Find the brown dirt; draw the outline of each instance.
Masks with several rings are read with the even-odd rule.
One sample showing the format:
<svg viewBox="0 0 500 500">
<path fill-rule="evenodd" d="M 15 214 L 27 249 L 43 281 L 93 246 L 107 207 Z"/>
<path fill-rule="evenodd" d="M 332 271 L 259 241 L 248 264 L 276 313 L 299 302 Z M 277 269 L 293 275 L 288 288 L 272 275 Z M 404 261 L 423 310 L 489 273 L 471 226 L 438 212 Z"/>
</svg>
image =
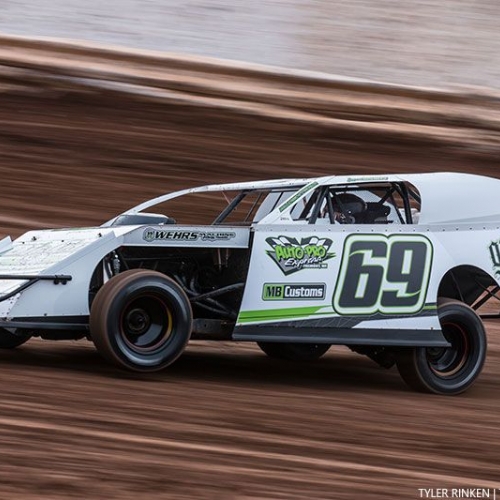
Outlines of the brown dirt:
<svg viewBox="0 0 500 500">
<path fill-rule="evenodd" d="M 485 372 L 471 391 L 459 397 L 451 398 L 414 394 L 406 388 L 395 370 L 387 371 L 339 347 L 317 363 L 302 365 L 271 361 L 251 345 L 193 343 L 178 362 L 162 374 L 145 377 L 119 372 L 102 360 L 89 343 L 33 341 L 14 351 L 0 353 L 2 399 L 0 403 L 0 498 L 18 499 L 31 498 L 214 498 L 322 498 L 419 499 L 417 488 L 499 487 L 500 329 L 490 322 L 488 328 L 490 347 Z M 210 182 L 341 172 L 427 171 L 448 169 L 495 174 L 495 159 L 485 155 L 477 158 L 410 144 L 360 142 L 356 136 L 319 135 L 312 128 L 172 103 L 168 105 L 127 103 L 98 95 L 55 94 L 49 97 L 3 94 L 0 118 L 1 230 L 16 235 L 32 227 L 97 224 L 142 200 L 172 189 Z"/>
</svg>

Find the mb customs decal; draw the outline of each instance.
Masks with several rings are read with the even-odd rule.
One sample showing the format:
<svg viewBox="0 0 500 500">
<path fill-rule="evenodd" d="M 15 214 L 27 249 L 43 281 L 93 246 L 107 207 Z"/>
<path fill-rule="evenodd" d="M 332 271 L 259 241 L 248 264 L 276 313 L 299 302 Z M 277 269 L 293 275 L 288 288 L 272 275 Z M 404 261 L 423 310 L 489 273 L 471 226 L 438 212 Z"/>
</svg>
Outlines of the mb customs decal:
<svg viewBox="0 0 500 500">
<path fill-rule="evenodd" d="M 500 276 L 500 241 L 493 241 L 489 246 L 490 258 L 491 258 L 495 274 L 495 276 Z"/>
<path fill-rule="evenodd" d="M 299 239 L 286 236 L 280 236 L 278 237 L 270 237 L 265 240 L 273 250 L 267 250 L 267 253 L 278 266 L 285 275 L 289 275 L 304 269 L 322 269 L 328 267 L 327 260 L 336 256 L 335 252 L 328 252 L 333 242 L 327 238 L 319 238 L 315 236 Z"/>
<path fill-rule="evenodd" d="M 263 287 L 262 299 L 265 301 L 272 301 L 281 300 L 285 301 L 292 300 L 320 300 L 325 298 L 326 285 L 323 283 L 300 283 L 295 284 L 277 283 L 265 283 Z"/>
<path fill-rule="evenodd" d="M 146 242 L 161 241 L 181 241 L 185 242 L 204 241 L 226 241 L 235 237 L 236 233 L 232 232 L 208 231 L 210 232 L 194 231 L 186 231 L 166 230 L 151 228 L 144 229 L 143 238 Z"/>
</svg>

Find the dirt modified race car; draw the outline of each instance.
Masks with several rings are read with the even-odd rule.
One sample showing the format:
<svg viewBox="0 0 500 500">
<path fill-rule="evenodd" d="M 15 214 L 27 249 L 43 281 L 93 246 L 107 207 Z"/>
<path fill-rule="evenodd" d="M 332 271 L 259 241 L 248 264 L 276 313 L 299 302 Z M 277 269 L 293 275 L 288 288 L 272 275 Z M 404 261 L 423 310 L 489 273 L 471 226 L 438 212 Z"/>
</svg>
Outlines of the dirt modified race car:
<svg viewBox="0 0 500 500">
<path fill-rule="evenodd" d="M 99 227 L 32 231 L 13 241 L 8 237 L 0 241 L 0 346 L 13 349 L 35 335 L 48 340 L 89 338 L 104 356 L 121 367 L 144 372 L 163 369 L 179 357 L 190 339 L 255 341 L 268 356 L 296 361 L 318 359 L 334 344 L 342 344 L 388 368 L 396 364 L 404 380 L 416 390 L 452 395 L 466 390 L 479 375 L 485 360 L 487 341 L 481 317 L 488 313 L 488 303 L 500 289 L 500 180 L 467 174 L 439 173 L 434 174 L 370 176 L 333 176 L 310 179 L 291 179 L 206 186 L 170 193 L 136 206 Z"/>
</svg>

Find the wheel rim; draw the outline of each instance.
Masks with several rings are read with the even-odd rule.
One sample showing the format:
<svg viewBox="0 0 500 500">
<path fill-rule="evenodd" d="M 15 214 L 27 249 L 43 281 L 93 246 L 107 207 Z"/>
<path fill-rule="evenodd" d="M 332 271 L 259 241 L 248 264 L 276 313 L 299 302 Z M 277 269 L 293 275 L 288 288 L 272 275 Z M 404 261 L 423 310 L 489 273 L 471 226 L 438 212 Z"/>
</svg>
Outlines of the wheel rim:
<svg viewBox="0 0 500 500">
<path fill-rule="evenodd" d="M 156 351 L 164 346 L 171 336 L 173 327 L 173 320 L 171 311 L 161 298 L 152 294 L 144 294 L 132 299 L 123 310 L 121 315 L 119 332 L 125 344 L 132 350 L 137 353 L 149 353 Z"/>
<path fill-rule="evenodd" d="M 427 360 L 430 368 L 435 374 L 442 378 L 449 378 L 454 376 L 460 372 L 466 364 L 470 354 L 470 344 L 466 330 L 463 325 L 455 322 L 442 323 L 442 330 L 446 340 L 452 345 L 442 348 L 428 348 L 426 351 Z"/>
</svg>

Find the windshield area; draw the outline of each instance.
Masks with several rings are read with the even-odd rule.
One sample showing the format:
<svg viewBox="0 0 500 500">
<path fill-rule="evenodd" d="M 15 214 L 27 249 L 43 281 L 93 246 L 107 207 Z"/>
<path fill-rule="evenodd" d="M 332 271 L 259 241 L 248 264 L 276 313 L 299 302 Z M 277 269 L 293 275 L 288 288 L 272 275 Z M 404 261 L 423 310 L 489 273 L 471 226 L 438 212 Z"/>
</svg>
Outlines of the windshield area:
<svg viewBox="0 0 500 500">
<path fill-rule="evenodd" d="M 303 186 L 295 186 L 286 188 L 272 189 L 258 189 L 238 191 L 216 191 L 189 193 L 153 206 L 144 213 L 154 213 L 163 216 L 167 216 L 172 223 L 195 225 L 239 225 L 248 226 L 261 220 L 296 193 Z"/>
</svg>

